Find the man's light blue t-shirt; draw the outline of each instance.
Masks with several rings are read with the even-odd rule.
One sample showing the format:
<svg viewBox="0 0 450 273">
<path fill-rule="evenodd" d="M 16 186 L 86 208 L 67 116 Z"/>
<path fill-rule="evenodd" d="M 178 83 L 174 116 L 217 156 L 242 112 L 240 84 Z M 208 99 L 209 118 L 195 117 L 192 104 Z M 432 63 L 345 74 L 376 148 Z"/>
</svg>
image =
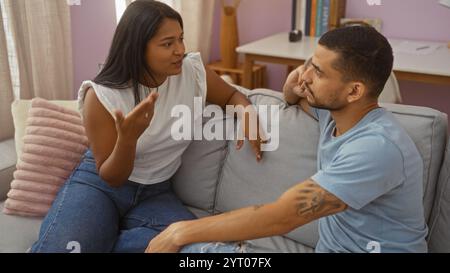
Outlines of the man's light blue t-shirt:
<svg viewBox="0 0 450 273">
<path fill-rule="evenodd" d="M 318 171 L 311 179 L 348 205 L 348 209 L 340 213 L 319 219 L 319 241 L 316 247 L 316 252 L 427 252 L 427 245 L 425 239 L 427 232 L 422 201 L 423 193 L 423 161 L 415 145 L 406 132 L 389 112 L 382 108 L 378 108 L 370 112 L 351 129 L 340 136 L 334 137 L 335 124 L 329 111 L 312 108 L 312 113 L 318 118 L 321 132 L 318 150 Z"/>
</svg>

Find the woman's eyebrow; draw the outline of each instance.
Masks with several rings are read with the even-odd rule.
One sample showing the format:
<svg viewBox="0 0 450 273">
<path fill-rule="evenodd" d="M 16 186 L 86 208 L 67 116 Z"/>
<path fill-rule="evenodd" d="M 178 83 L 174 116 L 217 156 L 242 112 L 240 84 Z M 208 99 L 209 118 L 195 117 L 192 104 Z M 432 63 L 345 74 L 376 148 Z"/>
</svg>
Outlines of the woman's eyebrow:
<svg viewBox="0 0 450 273">
<path fill-rule="evenodd" d="M 169 36 L 171 37 L 166 37 L 161 39 L 160 41 L 173 40 L 176 38 L 173 36 Z"/>
<path fill-rule="evenodd" d="M 177 37 L 175 36 L 169 36 L 165 37 L 159 40 L 161 41 L 170 40 L 177 39 Z M 181 33 L 180 37 L 184 36 L 184 33 Z"/>
</svg>

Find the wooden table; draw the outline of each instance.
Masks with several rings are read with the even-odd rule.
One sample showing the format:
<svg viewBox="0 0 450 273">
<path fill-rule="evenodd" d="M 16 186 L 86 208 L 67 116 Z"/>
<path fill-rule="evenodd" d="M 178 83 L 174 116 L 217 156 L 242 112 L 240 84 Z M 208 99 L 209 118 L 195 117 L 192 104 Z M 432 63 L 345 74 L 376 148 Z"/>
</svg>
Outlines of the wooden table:
<svg viewBox="0 0 450 273">
<path fill-rule="evenodd" d="M 253 88 L 251 83 L 253 82 L 251 70 L 255 62 L 259 62 L 283 64 L 290 66 L 297 66 L 303 64 L 305 60 L 312 56 L 319 39 L 316 37 L 303 37 L 302 41 L 295 43 L 290 43 L 288 39 L 288 32 L 282 32 L 239 47 L 235 50 L 239 53 L 244 54 L 244 59 L 243 86 L 249 88 Z M 404 80 L 435 84 L 450 85 L 450 50 L 445 43 L 425 42 L 428 44 L 438 44 L 441 46 L 436 51 L 428 55 L 415 55 L 395 52 L 394 65 L 394 69 L 397 79 Z M 393 47 L 406 40 L 394 39 L 388 39 Z"/>
</svg>

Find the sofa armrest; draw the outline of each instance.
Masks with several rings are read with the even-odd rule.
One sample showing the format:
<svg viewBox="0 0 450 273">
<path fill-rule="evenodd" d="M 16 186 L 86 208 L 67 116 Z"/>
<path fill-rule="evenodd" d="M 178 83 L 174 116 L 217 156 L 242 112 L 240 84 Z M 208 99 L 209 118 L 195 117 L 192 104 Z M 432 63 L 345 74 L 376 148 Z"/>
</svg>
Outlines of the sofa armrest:
<svg viewBox="0 0 450 273">
<path fill-rule="evenodd" d="M 0 201 L 6 199 L 6 195 L 10 188 L 10 184 L 13 178 L 13 174 L 16 168 L 16 164 L 17 158 L 15 150 L 14 139 L 9 139 L 4 141 L 0 142 L 0 195 Z"/>
</svg>

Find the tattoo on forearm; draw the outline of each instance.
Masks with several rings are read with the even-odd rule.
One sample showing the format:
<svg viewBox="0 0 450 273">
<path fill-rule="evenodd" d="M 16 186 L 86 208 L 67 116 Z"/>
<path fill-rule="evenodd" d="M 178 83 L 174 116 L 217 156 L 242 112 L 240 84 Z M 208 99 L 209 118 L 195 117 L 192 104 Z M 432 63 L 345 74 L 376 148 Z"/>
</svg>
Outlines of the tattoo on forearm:
<svg viewBox="0 0 450 273">
<path fill-rule="evenodd" d="M 296 206 L 298 216 L 303 216 L 313 214 L 320 214 L 322 215 L 334 213 L 339 211 L 346 207 L 346 205 L 335 197 L 330 194 L 323 189 L 315 183 L 309 181 L 298 191 L 298 195 L 296 198 L 297 203 Z"/>
</svg>

